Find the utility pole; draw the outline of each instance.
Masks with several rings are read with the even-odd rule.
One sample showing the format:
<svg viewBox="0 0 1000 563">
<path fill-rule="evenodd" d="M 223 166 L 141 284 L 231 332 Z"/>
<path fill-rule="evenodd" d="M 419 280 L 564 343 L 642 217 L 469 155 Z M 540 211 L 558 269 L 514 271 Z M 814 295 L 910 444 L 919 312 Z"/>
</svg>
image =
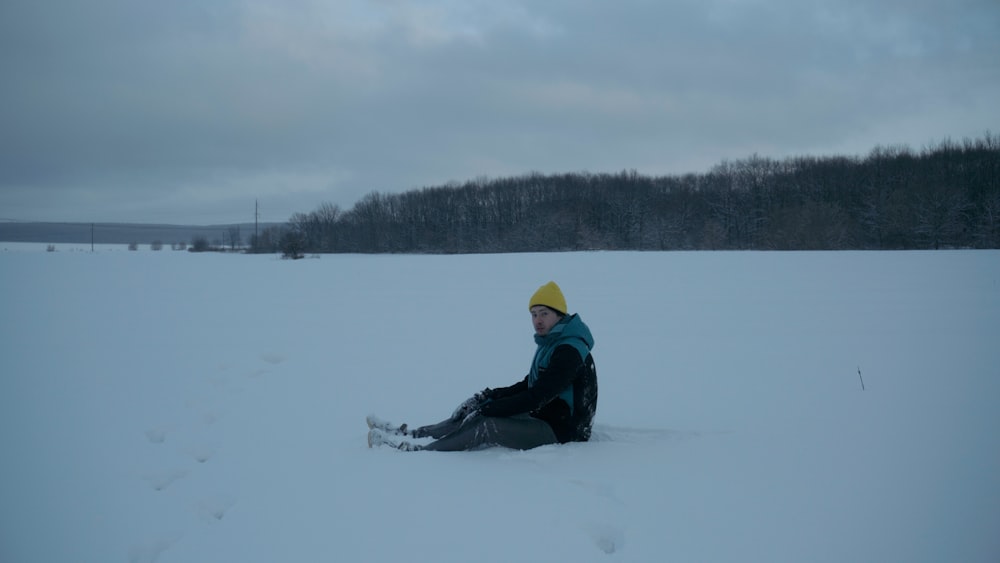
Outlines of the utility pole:
<svg viewBox="0 0 1000 563">
<path fill-rule="evenodd" d="M 255 199 L 255 228 L 253 246 L 252 252 L 256 252 L 259 245 L 258 231 L 259 211 L 259 201 Z"/>
<path fill-rule="evenodd" d="M 93 254 L 94 250 L 94 223 L 92 223 L 91 226 L 91 251 Z"/>
</svg>

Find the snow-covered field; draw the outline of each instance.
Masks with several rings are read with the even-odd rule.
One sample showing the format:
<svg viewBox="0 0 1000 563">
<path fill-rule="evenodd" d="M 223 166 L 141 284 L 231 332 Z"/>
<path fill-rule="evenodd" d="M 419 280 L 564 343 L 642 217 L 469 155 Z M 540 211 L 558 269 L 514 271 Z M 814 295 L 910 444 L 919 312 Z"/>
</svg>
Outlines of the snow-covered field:
<svg viewBox="0 0 1000 563">
<path fill-rule="evenodd" d="M 1000 251 L 823 253 L 585 253 L 472 256 L 326 256 L 293 262 L 266 256 L 114 251 L 84 252 L 0 243 L 0 561 L 5 563 L 417 561 L 1000 562 Z M 521 452 L 497 449 L 468 453 L 402 452 L 367 448 L 365 414 L 413 424 L 435 423 L 475 390 L 516 382 L 526 373 L 534 346 L 526 302 L 535 288 L 551 278 L 595 333 L 600 388 L 596 441 Z"/>
</svg>

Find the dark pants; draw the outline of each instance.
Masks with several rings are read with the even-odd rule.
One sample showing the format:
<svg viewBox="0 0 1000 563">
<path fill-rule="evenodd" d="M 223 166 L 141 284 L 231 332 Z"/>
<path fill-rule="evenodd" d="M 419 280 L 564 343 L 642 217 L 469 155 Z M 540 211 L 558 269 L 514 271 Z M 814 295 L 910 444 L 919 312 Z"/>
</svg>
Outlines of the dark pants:
<svg viewBox="0 0 1000 563">
<path fill-rule="evenodd" d="M 525 414 L 508 417 L 485 417 L 477 414 L 464 420 L 454 421 L 449 419 L 433 425 L 421 427 L 411 431 L 412 436 L 419 438 L 424 437 L 436 438 L 436 440 L 420 449 L 435 451 L 462 451 L 495 446 L 521 450 L 531 449 L 543 445 L 557 443 L 557 438 L 548 423 Z"/>
</svg>

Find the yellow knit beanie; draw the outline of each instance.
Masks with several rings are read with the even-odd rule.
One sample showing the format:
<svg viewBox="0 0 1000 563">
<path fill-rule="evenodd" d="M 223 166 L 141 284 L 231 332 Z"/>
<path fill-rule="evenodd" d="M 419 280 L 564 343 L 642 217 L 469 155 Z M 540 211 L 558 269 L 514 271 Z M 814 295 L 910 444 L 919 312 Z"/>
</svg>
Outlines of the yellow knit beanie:
<svg viewBox="0 0 1000 563">
<path fill-rule="evenodd" d="M 566 301 L 560 288 L 555 282 L 551 281 L 540 287 L 532 296 L 529 302 L 529 310 L 536 305 L 543 305 L 564 314 L 568 312 Z"/>
</svg>

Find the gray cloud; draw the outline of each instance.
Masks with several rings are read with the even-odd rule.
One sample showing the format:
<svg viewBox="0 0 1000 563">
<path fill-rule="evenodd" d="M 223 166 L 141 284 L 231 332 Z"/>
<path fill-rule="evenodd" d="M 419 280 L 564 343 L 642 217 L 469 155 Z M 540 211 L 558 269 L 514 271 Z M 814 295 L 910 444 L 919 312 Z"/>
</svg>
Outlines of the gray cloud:
<svg viewBox="0 0 1000 563">
<path fill-rule="evenodd" d="M 640 1 L 503 3 L 470 1 L 404 2 L 240 1 L 141 3 L 118 0 L 34 2 L 7 0 L 0 13 L 0 218 L 204 222 L 244 220 L 258 198 L 275 221 L 329 200 L 346 208 L 369 190 L 394 191 L 476 177 L 540 172 L 637 170 L 649 174 L 699 172 L 725 158 L 865 152 L 876 145 L 905 143 L 917 147 L 949 137 L 977 136 L 998 126 L 1000 7 L 995 2 L 723 0 L 658 3 Z"/>
</svg>

